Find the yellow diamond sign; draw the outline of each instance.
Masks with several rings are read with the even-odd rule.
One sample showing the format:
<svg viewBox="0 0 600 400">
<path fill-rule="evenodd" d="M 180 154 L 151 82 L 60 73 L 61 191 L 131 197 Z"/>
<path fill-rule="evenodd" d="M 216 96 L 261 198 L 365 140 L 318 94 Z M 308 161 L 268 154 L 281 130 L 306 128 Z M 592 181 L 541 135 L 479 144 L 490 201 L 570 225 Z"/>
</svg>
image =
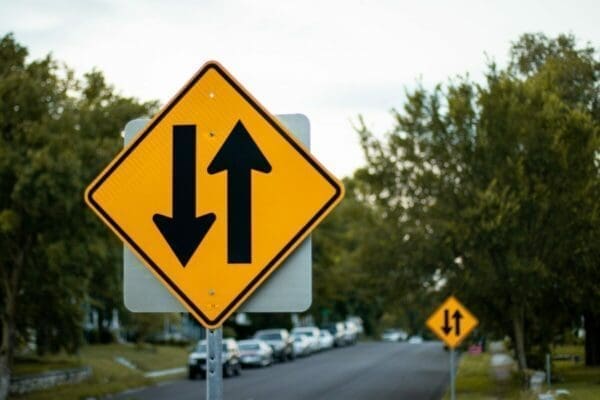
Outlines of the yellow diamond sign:
<svg viewBox="0 0 600 400">
<path fill-rule="evenodd" d="M 89 186 L 85 195 L 86 202 L 100 217 L 205 327 L 214 328 L 221 325 L 312 231 L 343 197 L 343 185 L 330 173 L 217 62 L 208 62 L 201 69 Z"/>
<path fill-rule="evenodd" d="M 450 348 L 455 348 L 464 340 L 478 324 L 478 320 L 453 296 L 450 296 L 430 317 L 425 324 Z"/>
</svg>

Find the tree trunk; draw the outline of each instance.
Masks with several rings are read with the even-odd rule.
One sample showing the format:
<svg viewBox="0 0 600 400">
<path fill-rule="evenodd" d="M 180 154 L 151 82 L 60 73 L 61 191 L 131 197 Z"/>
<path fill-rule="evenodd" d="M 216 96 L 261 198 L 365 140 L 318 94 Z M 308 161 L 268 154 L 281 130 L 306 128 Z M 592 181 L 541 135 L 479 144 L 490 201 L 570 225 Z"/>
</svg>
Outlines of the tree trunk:
<svg viewBox="0 0 600 400">
<path fill-rule="evenodd" d="M 10 385 L 11 376 L 10 369 L 8 365 L 8 360 L 6 355 L 2 354 L 0 356 L 0 400 L 4 400 L 8 398 L 8 396 Z"/>
<path fill-rule="evenodd" d="M 4 286 L 3 291 L 5 308 L 0 314 L 1 318 L 0 345 L 0 400 L 4 400 L 8 398 L 16 343 L 17 331 L 17 297 L 19 290 L 20 276 L 24 263 L 24 259 L 29 247 L 29 241 L 25 241 L 20 252 L 16 253 L 12 267 L 12 269 L 6 268 L 6 265 L 0 265 L 2 272 L 0 279 Z"/>
<path fill-rule="evenodd" d="M 513 330 L 515 342 L 515 347 L 518 364 L 519 371 L 523 372 L 527 367 L 525 348 L 524 317 L 524 311 L 522 306 L 513 306 L 511 314 L 513 325 Z"/>
<path fill-rule="evenodd" d="M 8 398 L 11 378 L 11 371 L 13 363 L 14 350 L 16 342 L 16 315 L 15 311 L 16 293 L 12 291 L 8 291 L 5 295 L 6 308 L 2 320 L 0 354 L 0 400 L 4 400 Z"/>
<path fill-rule="evenodd" d="M 585 362 L 587 366 L 600 366 L 600 313 L 589 311 L 584 314 L 585 344 Z"/>
</svg>

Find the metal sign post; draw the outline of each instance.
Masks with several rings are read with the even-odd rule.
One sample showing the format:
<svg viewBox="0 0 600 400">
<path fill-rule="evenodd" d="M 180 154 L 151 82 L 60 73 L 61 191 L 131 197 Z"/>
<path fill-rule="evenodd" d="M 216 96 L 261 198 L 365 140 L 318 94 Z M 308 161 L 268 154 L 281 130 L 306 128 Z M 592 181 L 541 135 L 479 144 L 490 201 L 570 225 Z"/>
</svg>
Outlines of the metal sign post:
<svg viewBox="0 0 600 400">
<path fill-rule="evenodd" d="M 223 371 L 221 357 L 222 359 L 222 328 L 215 329 L 206 329 L 207 343 L 206 374 L 206 396 L 207 400 L 223 400 L 223 378 L 222 373 Z"/>
<path fill-rule="evenodd" d="M 456 354 L 455 349 L 471 332 L 478 324 L 477 320 L 454 296 L 450 296 L 427 320 L 426 325 L 450 348 L 450 358 L 449 362 L 450 368 L 450 382 L 451 400 L 456 400 L 456 390 L 455 386 L 456 376 Z"/>
<path fill-rule="evenodd" d="M 455 352 L 454 348 L 450 348 L 450 382 L 451 396 L 451 400 L 456 400 L 455 379 Z"/>
</svg>

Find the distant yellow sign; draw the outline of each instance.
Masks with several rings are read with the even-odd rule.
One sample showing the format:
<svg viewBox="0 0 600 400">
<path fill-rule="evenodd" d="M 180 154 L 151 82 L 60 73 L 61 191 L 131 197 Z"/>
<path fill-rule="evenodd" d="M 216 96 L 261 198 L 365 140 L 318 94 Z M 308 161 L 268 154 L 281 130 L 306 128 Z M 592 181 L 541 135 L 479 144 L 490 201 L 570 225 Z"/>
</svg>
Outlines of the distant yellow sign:
<svg viewBox="0 0 600 400">
<path fill-rule="evenodd" d="M 214 328 L 221 325 L 311 232 L 343 197 L 343 185 L 330 173 L 218 63 L 208 62 L 88 187 L 85 197 L 87 203 L 100 217 L 205 327 Z"/>
<path fill-rule="evenodd" d="M 471 332 L 478 324 L 478 321 L 454 296 L 450 296 L 430 317 L 425 324 L 443 341 L 451 348 L 456 348 Z"/>
</svg>

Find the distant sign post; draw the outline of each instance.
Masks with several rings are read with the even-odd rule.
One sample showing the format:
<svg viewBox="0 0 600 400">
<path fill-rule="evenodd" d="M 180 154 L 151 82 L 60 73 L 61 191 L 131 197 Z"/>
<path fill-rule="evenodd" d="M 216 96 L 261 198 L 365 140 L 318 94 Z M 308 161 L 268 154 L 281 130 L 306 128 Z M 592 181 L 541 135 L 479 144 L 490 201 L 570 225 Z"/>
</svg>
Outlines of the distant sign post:
<svg viewBox="0 0 600 400">
<path fill-rule="evenodd" d="M 455 350 L 478 324 L 478 320 L 453 296 L 450 296 L 429 318 L 426 323 L 429 328 L 450 348 L 450 374 L 451 400 L 455 400 L 456 396 L 455 391 Z"/>
<path fill-rule="evenodd" d="M 141 131 L 128 147 L 123 150 L 89 186 L 85 196 L 86 202 L 196 319 L 209 330 L 209 350 L 220 352 L 220 334 L 212 334 L 282 263 L 309 236 L 312 231 L 343 197 L 343 185 L 316 160 L 301 143 L 275 118 L 270 114 L 217 62 L 209 62 L 203 66 L 181 90 Z M 208 382 L 221 384 L 219 367 L 207 371 Z M 219 391 L 209 392 L 209 398 L 220 398 Z"/>
</svg>

